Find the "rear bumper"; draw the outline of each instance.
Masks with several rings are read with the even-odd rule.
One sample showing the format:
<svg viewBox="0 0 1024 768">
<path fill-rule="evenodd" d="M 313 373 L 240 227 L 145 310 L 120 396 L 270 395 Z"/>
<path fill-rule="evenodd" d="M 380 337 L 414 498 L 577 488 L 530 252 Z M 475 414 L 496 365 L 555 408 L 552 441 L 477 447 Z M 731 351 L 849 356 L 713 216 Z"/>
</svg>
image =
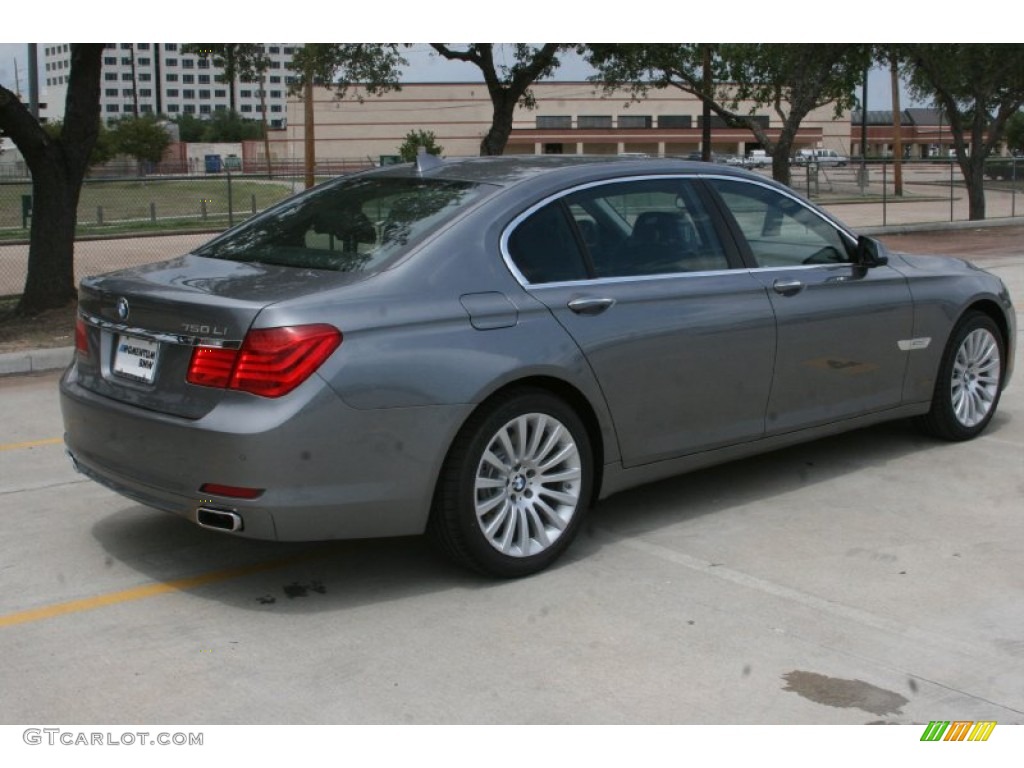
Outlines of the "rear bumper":
<svg viewBox="0 0 1024 768">
<path fill-rule="evenodd" d="M 137 502 L 196 521 L 200 509 L 239 515 L 243 524 L 234 534 L 250 538 L 301 541 L 419 534 L 425 529 L 435 484 L 447 447 L 472 406 L 433 406 L 371 410 L 350 409 L 316 376 L 279 402 L 234 392 L 203 418 L 194 421 L 155 413 L 97 395 L 78 385 L 73 365 L 62 379 L 60 389 L 67 451 L 79 470 L 88 477 Z M 265 490 L 258 498 L 247 500 L 204 494 L 199 489 L 208 483 Z"/>
</svg>

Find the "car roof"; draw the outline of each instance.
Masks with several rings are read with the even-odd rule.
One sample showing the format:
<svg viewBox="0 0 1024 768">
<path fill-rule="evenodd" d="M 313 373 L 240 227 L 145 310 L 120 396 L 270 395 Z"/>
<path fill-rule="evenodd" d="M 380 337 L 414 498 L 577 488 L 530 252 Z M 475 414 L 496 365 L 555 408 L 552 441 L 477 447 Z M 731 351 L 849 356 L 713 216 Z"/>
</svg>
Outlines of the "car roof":
<svg viewBox="0 0 1024 768">
<path fill-rule="evenodd" d="M 614 176 L 678 173 L 727 175 L 748 178 L 753 177 L 748 171 L 727 168 L 722 165 L 674 158 L 640 157 L 625 157 L 602 155 L 503 155 L 446 159 L 434 158 L 422 163 L 422 170 L 415 164 L 392 165 L 369 172 L 375 174 L 408 176 L 473 182 L 509 186 L 547 176 L 558 176 L 562 182 L 573 183 Z"/>
</svg>

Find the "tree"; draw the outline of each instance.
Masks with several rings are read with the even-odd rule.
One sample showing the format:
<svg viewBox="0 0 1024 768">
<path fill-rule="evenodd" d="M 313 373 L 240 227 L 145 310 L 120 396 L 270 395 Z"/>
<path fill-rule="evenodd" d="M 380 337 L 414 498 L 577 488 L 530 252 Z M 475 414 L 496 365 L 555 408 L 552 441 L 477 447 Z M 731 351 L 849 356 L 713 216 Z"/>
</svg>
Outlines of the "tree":
<svg viewBox="0 0 1024 768">
<path fill-rule="evenodd" d="M 26 284 L 16 312 L 21 315 L 33 315 L 47 309 L 63 306 L 74 300 L 76 293 L 73 259 L 78 202 L 82 184 L 99 131 L 101 63 L 104 43 L 80 43 L 71 45 L 65 114 L 59 137 L 53 139 L 14 93 L 0 85 L 0 127 L 19 149 L 32 175 L 33 210 Z"/>
<path fill-rule="evenodd" d="M 729 125 L 748 129 L 773 160 L 773 177 L 784 184 L 790 182 L 790 158 L 799 127 L 808 114 L 815 109 L 832 104 L 837 117 L 855 105 L 855 89 L 870 61 L 870 47 L 858 44 L 715 44 L 710 67 L 713 82 L 707 82 L 706 44 L 590 44 L 588 59 L 599 72 L 608 90 L 626 86 L 638 97 L 652 88 L 675 87 L 702 100 Z M 770 108 L 779 120 L 777 134 L 766 127 L 754 112 Z M 743 112 L 742 102 L 751 105 Z"/>
<path fill-rule="evenodd" d="M 404 161 L 409 162 L 414 161 L 418 152 L 421 147 L 429 154 L 434 155 L 440 155 L 443 151 L 443 147 L 436 144 L 436 137 L 433 131 L 418 130 L 407 133 L 405 140 L 398 150 L 398 152 Z"/>
<path fill-rule="evenodd" d="M 234 112 L 237 108 L 236 85 L 241 74 L 251 67 L 252 60 L 261 53 L 259 44 L 249 43 L 187 43 L 182 46 L 181 52 L 185 54 L 194 54 L 203 59 L 212 60 L 214 65 L 222 68 L 223 72 L 222 80 L 228 85 L 229 101 L 229 109 Z"/>
<path fill-rule="evenodd" d="M 88 163 L 90 167 L 108 162 L 116 156 L 118 151 L 114 143 L 113 134 L 101 119 L 98 123 L 98 132 L 96 141 L 89 156 Z M 42 124 L 43 129 L 54 142 L 59 140 L 63 130 L 63 120 L 53 120 Z"/>
<path fill-rule="evenodd" d="M 179 138 L 180 142 L 193 143 L 204 141 L 204 135 L 207 126 L 206 121 L 199 118 L 192 114 L 185 113 L 178 116 L 173 121 L 178 127 Z"/>
<path fill-rule="evenodd" d="M 910 81 L 913 92 L 920 98 L 931 97 L 944 114 L 950 128 L 958 164 L 963 176 L 968 195 L 970 220 L 985 219 L 984 168 L 986 160 L 1000 142 L 1010 119 L 1024 104 L 1024 44 L 907 44 L 906 48 L 910 65 Z"/>
<path fill-rule="evenodd" d="M 496 64 L 493 43 L 468 44 L 464 49 L 453 49 L 449 44 L 431 43 L 431 47 L 445 59 L 469 63 L 481 70 L 492 104 L 492 122 L 480 145 L 481 155 L 502 155 L 512 130 L 514 113 L 517 106 L 533 108 L 536 102 L 530 90 L 533 83 L 552 74 L 559 65 L 558 52 L 579 48 L 576 44 L 563 44 L 547 43 L 538 47 L 522 43 L 512 45 L 514 63 L 510 66 Z"/>
<path fill-rule="evenodd" d="M 117 152 L 131 156 L 141 163 L 157 163 L 161 161 L 167 148 L 171 142 L 171 138 L 162 121 L 152 115 L 146 115 L 137 118 L 133 117 L 122 119 L 114 123 L 111 132 L 113 145 Z"/>
<path fill-rule="evenodd" d="M 216 110 L 208 120 L 201 121 L 203 129 L 198 140 L 206 142 L 240 142 L 248 140 L 258 140 L 264 138 L 264 128 L 260 121 L 243 118 L 239 113 L 228 110 Z"/>
</svg>

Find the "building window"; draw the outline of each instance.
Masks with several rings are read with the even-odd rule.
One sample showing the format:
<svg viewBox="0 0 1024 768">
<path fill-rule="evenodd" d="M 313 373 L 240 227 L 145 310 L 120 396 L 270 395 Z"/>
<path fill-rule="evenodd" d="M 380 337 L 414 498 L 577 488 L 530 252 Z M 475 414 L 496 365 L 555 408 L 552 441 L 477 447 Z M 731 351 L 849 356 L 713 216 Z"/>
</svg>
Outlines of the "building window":
<svg viewBox="0 0 1024 768">
<path fill-rule="evenodd" d="M 282 91 L 278 90 L 271 90 L 270 93 L 270 97 L 276 99 L 278 99 L 282 97 Z"/>
<path fill-rule="evenodd" d="M 240 107 L 240 111 L 243 113 L 252 113 L 253 109 L 252 105 L 248 104 L 242 104 Z"/>
<path fill-rule="evenodd" d="M 164 44 L 164 50 L 169 52 L 178 50 L 178 45 L 176 44 Z"/>
<path fill-rule="evenodd" d="M 118 90 L 115 88 L 107 88 L 104 93 L 106 97 L 118 97 Z"/>
<path fill-rule="evenodd" d="M 537 116 L 536 121 L 536 127 L 539 129 L 571 129 L 572 125 L 572 120 L 571 116 L 546 115 L 547 116 Z"/>
<path fill-rule="evenodd" d="M 601 129 L 612 128 L 612 116 L 608 115 L 580 115 L 577 120 L 578 127 L 582 129 Z"/>
<path fill-rule="evenodd" d="M 195 67 L 195 61 L 192 59 L 186 58 L 181 60 L 181 67 L 187 69 L 191 69 Z"/>
<path fill-rule="evenodd" d="M 251 98 L 252 96 L 252 92 L 251 90 L 243 89 L 245 90 L 240 90 L 240 97 L 243 98 Z"/>
<path fill-rule="evenodd" d="M 137 60 L 137 64 L 140 66 L 149 66 L 151 63 L 151 59 L 148 57 L 139 57 Z"/>
<path fill-rule="evenodd" d="M 117 73 L 111 72 L 107 72 L 103 74 L 106 81 L 115 81 L 119 79 Z"/>
<path fill-rule="evenodd" d="M 195 99 L 195 89 L 183 89 L 182 94 L 183 98 L 188 99 Z"/>
<path fill-rule="evenodd" d="M 295 47 L 284 47 L 283 51 L 285 55 L 289 56 L 293 55 L 295 51 Z"/>
<path fill-rule="evenodd" d="M 179 78 L 178 74 L 174 73 L 169 73 L 165 75 L 166 82 L 178 82 Z"/>
<path fill-rule="evenodd" d="M 136 44 L 137 49 L 140 50 L 149 50 L 150 46 L 148 43 L 142 43 L 140 44 Z"/>
<path fill-rule="evenodd" d="M 118 104 L 107 104 L 105 107 L 105 111 L 109 113 L 118 113 L 120 109 Z"/>
<path fill-rule="evenodd" d="M 121 95 L 125 97 L 131 98 L 134 94 L 134 90 L 130 88 L 123 88 Z"/>
<path fill-rule="evenodd" d="M 113 57 L 107 56 L 109 57 L 104 57 L 103 62 L 105 66 L 113 66 L 117 64 L 117 57 Z M 47 63 L 47 70 L 51 66 Z"/>
<path fill-rule="evenodd" d="M 692 116 L 686 115 L 663 115 L 658 117 L 658 124 L 659 128 L 668 129 L 688 129 L 692 128 Z"/>
<path fill-rule="evenodd" d="M 120 44 L 120 48 L 123 50 L 131 50 L 132 48 L 132 44 L 122 43 L 124 44 Z"/>
<path fill-rule="evenodd" d="M 199 112 L 202 114 L 211 114 L 211 106 L 208 104 L 203 104 L 199 106 Z"/>
<path fill-rule="evenodd" d="M 166 66 L 172 67 L 176 67 L 178 64 L 178 60 L 175 58 L 167 58 L 164 62 Z"/>
<path fill-rule="evenodd" d="M 182 75 L 181 80 L 184 83 L 188 83 L 190 84 L 195 82 L 195 75 L 190 74 Z"/>
<path fill-rule="evenodd" d="M 198 82 L 201 84 L 209 84 L 211 81 L 211 76 L 207 74 L 203 74 L 198 76 Z"/>
<path fill-rule="evenodd" d="M 176 113 L 180 111 L 180 108 L 178 104 L 167 104 L 166 107 L 168 113 Z"/>
<path fill-rule="evenodd" d="M 149 82 L 153 79 L 151 73 L 138 73 L 138 80 L 141 82 Z"/>
<path fill-rule="evenodd" d="M 174 98 L 178 97 L 179 93 L 178 89 L 175 88 L 171 89 L 167 89 L 166 94 L 168 98 Z"/>
<path fill-rule="evenodd" d="M 122 81 L 129 81 L 129 82 L 133 81 L 132 73 L 128 72 L 124 72 L 126 73 L 122 73 L 121 78 Z"/>
<path fill-rule="evenodd" d="M 279 113 L 283 111 L 283 110 L 282 106 L 278 104 L 275 104 L 270 106 L 270 111 L 275 113 Z"/>
<path fill-rule="evenodd" d="M 281 76 L 280 76 L 274 75 L 276 76 L 270 76 L 269 80 L 271 84 L 280 84 L 282 80 Z"/>
<path fill-rule="evenodd" d="M 148 104 L 142 104 L 139 106 L 140 112 L 145 113 L 153 113 L 153 105 L 146 103 Z"/>
<path fill-rule="evenodd" d="M 653 119 L 651 116 L 639 115 L 620 115 L 618 118 L 618 127 L 630 129 L 649 129 L 653 127 Z"/>
<path fill-rule="evenodd" d="M 151 88 L 144 88 L 139 90 L 139 96 L 143 98 L 151 98 L 153 93 Z"/>
<path fill-rule="evenodd" d="M 182 110 L 184 114 L 195 114 L 196 110 L 195 105 L 191 104 L 185 104 Z"/>
<path fill-rule="evenodd" d="M 227 93 L 225 89 L 215 89 L 214 94 L 215 98 L 227 98 Z"/>
<path fill-rule="evenodd" d="M 121 57 L 120 62 L 122 66 L 131 66 L 133 60 L 129 57 Z"/>
<path fill-rule="evenodd" d="M 279 61 L 271 61 L 270 64 L 270 68 L 273 69 L 280 69 L 281 67 L 281 62 Z"/>
<path fill-rule="evenodd" d="M 200 58 L 197 62 L 198 68 L 203 69 L 210 69 L 210 63 L 209 59 L 205 58 Z"/>
</svg>

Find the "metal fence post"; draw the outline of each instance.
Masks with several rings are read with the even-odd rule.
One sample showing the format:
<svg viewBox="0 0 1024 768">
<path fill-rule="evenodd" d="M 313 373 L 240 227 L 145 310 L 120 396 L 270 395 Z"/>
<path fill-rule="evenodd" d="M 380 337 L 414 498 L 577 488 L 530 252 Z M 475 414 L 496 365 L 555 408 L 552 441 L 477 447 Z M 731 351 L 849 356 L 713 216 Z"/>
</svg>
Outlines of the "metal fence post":
<svg viewBox="0 0 1024 768">
<path fill-rule="evenodd" d="M 104 224 L 104 217 L 103 206 L 97 206 L 97 213 L 96 217 L 98 226 Z"/>
<path fill-rule="evenodd" d="M 887 168 L 888 164 L 883 159 L 882 166 L 882 172 L 883 176 L 882 181 L 882 225 L 887 226 Z"/>
<path fill-rule="evenodd" d="M 234 225 L 233 216 L 232 180 L 230 168 L 225 167 L 226 172 L 228 216 L 228 226 L 230 227 Z"/>
<path fill-rule="evenodd" d="M 150 210 L 150 218 L 151 222 L 155 224 L 157 220 L 156 211 L 156 206 L 155 202 L 150 202 L 149 206 Z"/>
<path fill-rule="evenodd" d="M 949 162 L 950 168 L 950 175 L 949 179 L 950 193 L 950 222 L 954 221 L 954 164 L 951 158 Z"/>
</svg>

